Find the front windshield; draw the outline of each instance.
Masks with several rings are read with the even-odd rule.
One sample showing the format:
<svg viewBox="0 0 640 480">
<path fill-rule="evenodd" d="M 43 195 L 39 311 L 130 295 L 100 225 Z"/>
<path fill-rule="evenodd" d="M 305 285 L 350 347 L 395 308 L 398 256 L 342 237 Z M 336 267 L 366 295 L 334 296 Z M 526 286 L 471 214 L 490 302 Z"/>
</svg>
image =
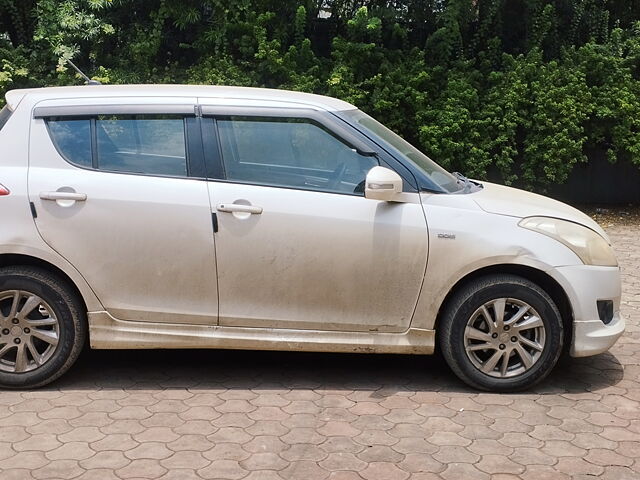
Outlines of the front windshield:
<svg viewBox="0 0 640 480">
<path fill-rule="evenodd" d="M 350 121 L 358 124 L 364 131 L 363 133 L 375 141 L 380 140 L 387 145 L 380 145 L 384 147 L 389 147 L 393 150 L 392 155 L 399 155 L 403 160 L 407 160 L 411 162 L 424 172 L 425 176 L 438 187 L 444 191 L 450 193 L 460 191 L 462 187 L 457 177 L 453 175 L 440 166 L 419 150 L 398 135 L 370 116 L 359 110 L 347 110 L 339 113 Z"/>
</svg>

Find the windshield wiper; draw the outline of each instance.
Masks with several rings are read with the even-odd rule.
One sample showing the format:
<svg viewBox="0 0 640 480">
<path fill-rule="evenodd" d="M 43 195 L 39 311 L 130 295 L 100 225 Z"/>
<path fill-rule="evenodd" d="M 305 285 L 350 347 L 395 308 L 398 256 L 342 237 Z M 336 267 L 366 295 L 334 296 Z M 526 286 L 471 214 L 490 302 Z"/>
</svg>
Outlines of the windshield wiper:
<svg viewBox="0 0 640 480">
<path fill-rule="evenodd" d="M 453 174 L 458 180 L 458 182 L 462 182 L 463 184 L 463 190 L 465 193 L 469 191 L 471 189 L 472 183 L 468 178 L 461 173 L 459 172 L 453 172 Z"/>
<path fill-rule="evenodd" d="M 484 188 L 482 184 L 478 182 L 471 180 L 459 172 L 453 172 L 453 174 L 457 179 L 458 183 L 462 182 L 463 186 L 462 193 L 467 193 L 473 190 L 474 191 Z"/>
</svg>

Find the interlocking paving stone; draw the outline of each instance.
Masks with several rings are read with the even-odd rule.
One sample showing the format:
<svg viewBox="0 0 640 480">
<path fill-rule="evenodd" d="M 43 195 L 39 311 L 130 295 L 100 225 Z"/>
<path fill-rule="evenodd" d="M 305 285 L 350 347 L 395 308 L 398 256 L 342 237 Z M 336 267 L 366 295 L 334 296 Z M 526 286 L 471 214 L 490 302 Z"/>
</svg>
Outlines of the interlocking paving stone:
<svg viewBox="0 0 640 480">
<path fill-rule="evenodd" d="M 640 479 L 640 238 L 637 225 L 608 228 L 624 274 L 622 308 L 628 330 L 610 352 L 595 357 L 563 360 L 549 378 L 529 392 L 503 395 L 478 392 L 466 387 L 451 374 L 440 357 L 384 356 L 228 351 L 167 351 L 86 352 L 70 372 L 54 384 L 37 391 L 0 391 L 0 479 L 134 479 L 326 480 L 486 480 Z"/>
<path fill-rule="evenodd" d="M 45 480 L 53 478 L 67 479 L 71 479 L 82 474 L 83 470 L 75 460 L 56 460 L 50 462 L 38 469 L 31 471 L 32 476 L 37 479 Z"/>
<path fill-rule="evenodd" d="M 239 480 L 248 475 L 249 471 L 243 469 L 235 460 L 216 460 L 206 467 L 197 471 L 201 478 L 209 479 L 218 479 Z"/>
</svg>

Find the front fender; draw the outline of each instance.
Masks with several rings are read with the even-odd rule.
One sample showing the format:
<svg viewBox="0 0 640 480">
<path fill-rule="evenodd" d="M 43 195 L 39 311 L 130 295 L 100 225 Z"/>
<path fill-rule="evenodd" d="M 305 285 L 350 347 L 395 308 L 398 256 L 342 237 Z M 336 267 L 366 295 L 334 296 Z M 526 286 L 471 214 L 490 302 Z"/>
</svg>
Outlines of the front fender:
<svg viewBox="0 0 640 480">
<path fill-rule="evenodd" d="M 518 226 L 519 217 L 490 214 L 480 209 L 472 202 L 468 202 L 463 195 L 448 195 L 423 198 L 423 205 L 429 229 L 429 250 L 428 263 L 423 284 L 412 323 L 412 327 L 430 329 L 434 328 L 437 315 L 446 296 L 459 281 L 468 275 L 483 268 L 498 265 L 520 265 L 530 267 L 546 273 L 560 266 L 575 265 L 583 265 L 578 256 L 567 247 L 554 239 Z"/>
</svg>

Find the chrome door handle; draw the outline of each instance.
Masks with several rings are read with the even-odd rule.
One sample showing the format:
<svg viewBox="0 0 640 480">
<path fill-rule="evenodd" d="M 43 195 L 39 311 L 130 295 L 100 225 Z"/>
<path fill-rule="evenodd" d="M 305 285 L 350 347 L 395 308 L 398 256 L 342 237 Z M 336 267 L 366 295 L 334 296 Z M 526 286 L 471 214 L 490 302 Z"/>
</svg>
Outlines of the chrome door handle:
<svg viewBox="0 0 640 480">
<path fill-rule="evenodd" d="M 76 201 L 87 201 L 87 195 L 82 193 L 78 193 L 59 191 L 53 191 L 51 192 L 41 192 L 39 195 L 40 199 L 44 200 L 55 201 L 63 200 Z"/>
<path fill-rule="evenodd" d="M 233 203 L 225 204 L 217 204 L 216 210 L 222 212 L 228 212 L 230 213 L 237 212 L 253 214 L 262 214 L 263 208 L 258 206 L 238 204 Z"/>
</svg>

